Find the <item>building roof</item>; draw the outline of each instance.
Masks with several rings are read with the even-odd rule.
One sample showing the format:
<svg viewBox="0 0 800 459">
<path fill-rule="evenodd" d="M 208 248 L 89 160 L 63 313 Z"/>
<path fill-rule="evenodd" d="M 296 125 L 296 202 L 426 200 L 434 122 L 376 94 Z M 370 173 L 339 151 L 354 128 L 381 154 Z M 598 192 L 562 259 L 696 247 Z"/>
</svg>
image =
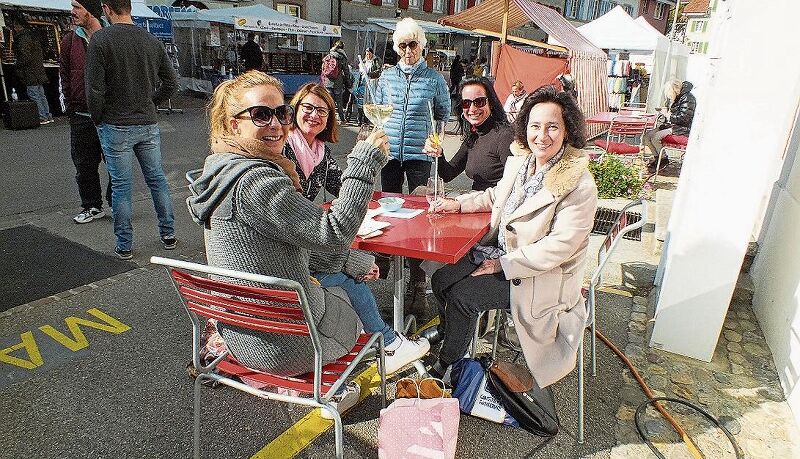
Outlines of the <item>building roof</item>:
<svg viewBox="0 0 800 459">
<path fill-rule="evenodd" d="M 683 14 L 705 14 L 709 7 L 710 0 L 692 0 L 683 8 Z"/>
</svg>

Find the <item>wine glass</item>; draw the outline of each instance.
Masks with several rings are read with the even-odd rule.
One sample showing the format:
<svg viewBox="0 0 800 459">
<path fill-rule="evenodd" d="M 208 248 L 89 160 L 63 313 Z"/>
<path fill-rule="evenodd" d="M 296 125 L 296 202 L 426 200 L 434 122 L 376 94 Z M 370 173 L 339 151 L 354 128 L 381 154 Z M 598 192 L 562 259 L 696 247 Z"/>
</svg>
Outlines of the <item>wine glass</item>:
<svg viewBox="0 0 800 459">
<path fill-rule="evenodd" d="M 365 84 L 364 103 L 363 107 L 365 116 L 371 121 L 374 126 L 375 130 L 382 129 L 385 123 L 390 117 L 393 110 L 393 106 L 391 102 L 391 95 L 387 84 L 379 84 L 379 80 L 368 79 Z"/>
<path fill-rule="evenodd" d="M 445 194 L 444 185 L 444 181 L 439 177 L 429 177 L 427 184 L 426 192 L 425 196 L 427 201 L 429 205 L 438 200 L 444 198 Z M 432 216 L 434 214 L 428 214 Z"/>
</svg>

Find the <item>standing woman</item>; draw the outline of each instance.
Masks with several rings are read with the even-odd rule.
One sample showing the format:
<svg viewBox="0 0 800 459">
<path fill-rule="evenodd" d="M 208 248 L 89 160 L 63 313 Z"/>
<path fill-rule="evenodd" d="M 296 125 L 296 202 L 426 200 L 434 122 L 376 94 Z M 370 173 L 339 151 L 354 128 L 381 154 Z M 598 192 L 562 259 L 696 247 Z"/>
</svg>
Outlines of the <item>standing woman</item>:
<svg viewBox="0 0 800 459">
<path fill-rule="evenodd" d="M 524 85 L 519 79 L 511 85 L 511 91 L 503 107 L 509 122 L 512 123 L 515 121 L 516 117 L 528 94 L 524 89 Z"/>
<path fill-rule="evenodd" d="M 388 146 L 385 134 L 379 130 L 356 144 L 349 156 L 349 166 L 343 173 L 339 197 L 326 211 L 306 198 L 293 162 L 282 154 L 294 113 L 291 106 L 285 105 L 281 82 L 259 71 L 249 71 L 216 87 L 209 111 L 212 153 L 206 159 L 202 175 L 190 185 L 191 196 L 186 201 L 195 223 L 203 224 L 208 265 L 294 280 L 303 286 L 321 339 L 323 364 L 334 361 L 351 350 L 361 329 L 357 312 L 342 290 L 322 287 L 310 277 L 310 271 L 316 271 L 315 260 L 331 258 L 348 250 L 365 215 L 373 191 L 375 178 L 386 161 Z M 220 323 L 219 330 L 233 356 L 245 366 L 285 376 L 293 376 L 313 370 L 314 352 L 307 338 L 267 334 Z M 409 341 L 395 339 L 396 345 Z M 387 374 L 390 357 L 387 351 Z"/>
<path fill-rule="evenodd" d="M 548 386 L 567 375 L 575 366 L 577 350 L 586 322 L 587 315 L 581 293 L 585 258 L 597 203 L 597 188 L 588 169 L 588 156 L 580 149 L 586 144 L 586 132 L 583 115 L 572 95 L 547 85 L 532 93 L 525 102 L 515 123 L 516 141 L 512 148 L 513 156 L 507 160 L 503 177 L 496 187 L 450 199 L 435 201 L 431 207 L 444 212 L 492 211 L 490 232 L 458 263 L 440 268 L 432 277 L 432 287 L 440 305 L 440 315 L 444 320 L 444 342 L 437 361 L 431 371 L 434 376 L 441 376 L 452 363 L 463 357 L 472 338 L 479 313 L 485 310 L 510 308 L 527 365 L 540 387 Z"/>
<path fill-rule="evenodd" d="M 378 81 L 378 99 L 385 104 L 390 104 L 394 107 L 391 116 L 384 126 L 390 144 L 390 159 L 381 172 L 382 191 L 402 194 L 404 181 L 408 180 L 407 189 L 409 193 L 420 186 L 426 185 L 431 172 L 432 158 L 422 151 L 434 120 L 444 121 L 448 119 L 451 107 L 449 91 L 443 76 L 436 70 L 428 67 L 421 54 L 427 43 L 424 31 L 413 18 L 405 18 L 398 22 L 393 35 L 394 49 L 401 58 L 396 65 L 383 71 Z M 411 309 L 421 310 L 426 307 L 425 293 L 426 287 L 425 273 L 420 267 L 421 260 L 409 260 L 410 273 L 409 286 L 406 291 L 413 294 Z M 428 103 L 432 104 L 433 121 Z"/>
<path fill-rule="evenodd" d="M 338 196 L 341 186 L 342 171 L 336 162 L 327 143 L 338 143 L 338 124 L 335 114 L 335 103 L 328 91 L 321 84 L 309 83 L 300 88 L 295 94 L 290 103 L 295 112 L 294 125 L 290 130 L 284 150 L 284 155 L 296 164 L 296 169 L 305 197 L 313 201 L 323 188 L 335 196 Z"/>
<path fill-rule="evenodd" d="M 483 77 L 470 77 L 462 82 L 460 93 L 461 116 L 464 134 L 461 146 L 450 161 L 444 159 L 442 147 L 433 145 L 428 138 L 424 151 L 438 161 L 438 173 L 444 182 L 449 182 L 463 172 L 473 181 L 472 190 L 481 191 L 494 186 L 502 177 L 506 159 L 511 155 L 510 146 L 514 139 L 514 128 L 508 123 L 503 109 L 490 81 Z"/>
</svg>

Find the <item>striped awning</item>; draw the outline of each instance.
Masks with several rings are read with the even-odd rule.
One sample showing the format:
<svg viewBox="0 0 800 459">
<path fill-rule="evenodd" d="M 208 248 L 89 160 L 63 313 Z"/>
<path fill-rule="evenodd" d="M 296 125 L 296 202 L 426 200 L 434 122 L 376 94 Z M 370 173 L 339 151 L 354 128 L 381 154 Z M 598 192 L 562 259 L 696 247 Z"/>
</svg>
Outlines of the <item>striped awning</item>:
<svg viewBox="0 0 800 459">
<path fill-rule="evenodd" d="M 556 11 L 546 6 L 530 0 L 484 0 L 478 5 L 451 16 L 446 16 L 438 21 L 443 24 L 469 30 L 482 29 L 501 34 L 504 10 L 509 9 L 507 29 L 511 30 L 532 22 L 565 47 L 573 51 L 605 57 L 605 53 L 590 42 L 584 37 L 562 16 Z"/>
</svg>

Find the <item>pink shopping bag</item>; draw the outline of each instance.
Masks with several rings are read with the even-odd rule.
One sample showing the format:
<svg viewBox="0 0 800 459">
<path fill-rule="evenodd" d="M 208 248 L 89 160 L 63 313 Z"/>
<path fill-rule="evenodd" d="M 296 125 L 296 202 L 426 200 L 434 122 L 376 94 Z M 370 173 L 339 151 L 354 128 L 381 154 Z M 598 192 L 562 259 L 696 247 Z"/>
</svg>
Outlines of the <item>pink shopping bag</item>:
<svg viewBox="0 0 800 459">
<path fill-rule="evenodd" d="M 421 399 L 417 398 L 401 398 L 394 401 L 386 408 L 381 410 L 378 431 L 379 459 L 453 459 L 455 455 L 460 414 L 458 400 L 454 398 Z"/>
</svg>

